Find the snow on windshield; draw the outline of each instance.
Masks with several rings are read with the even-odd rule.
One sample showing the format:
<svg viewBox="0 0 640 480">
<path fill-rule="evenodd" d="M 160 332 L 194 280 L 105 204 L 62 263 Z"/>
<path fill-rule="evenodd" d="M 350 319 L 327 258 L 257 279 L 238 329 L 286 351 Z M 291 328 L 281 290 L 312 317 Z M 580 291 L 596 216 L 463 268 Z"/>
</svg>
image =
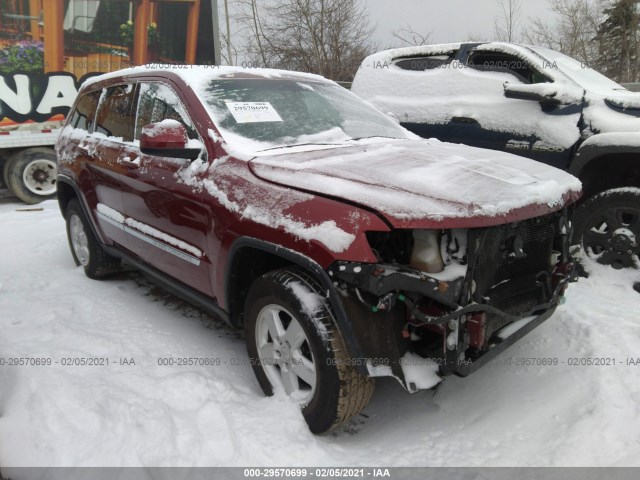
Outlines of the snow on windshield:
<svg viewBox="0 0 640 480">
<path fill-rule="evenodd" d="M 199 92 L 206 103 L 225 141 L 251 154 L 266 150 L 305 144 L 342 144 L 351 140 L 370 137 L 382 137 L 407 138 L 406 131 L 384 115 L 339 86 L 328 83 L 295 81 L 286 79 L 249 78 L 245 79 L 224 79 L 216 78 L 207 83 Z"/>
</svg>

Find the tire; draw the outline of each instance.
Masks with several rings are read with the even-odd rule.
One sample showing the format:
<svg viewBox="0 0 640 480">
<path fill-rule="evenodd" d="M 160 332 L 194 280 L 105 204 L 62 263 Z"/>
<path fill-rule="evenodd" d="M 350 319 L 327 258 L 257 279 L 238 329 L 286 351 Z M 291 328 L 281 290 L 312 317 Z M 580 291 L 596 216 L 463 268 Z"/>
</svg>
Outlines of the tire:
<svg viewBox="0 0 640 480">
<path fill-rule="evenodd" d="M 11 190 L 8 184 L 9 169 L 9 165 L 11 157 L 12 156 L 9 156 L 4 158 L 4 162 L 2 166 L 2 181 L 5 187 L 11 191 Z"/>
<path fill-rule="evenodd" d="M 245 304 L 244 327 L 248 352 L 254 372 L 260 385 L 267 396 L 272 396 L 275 390 L 283 390 L 300 403 L 303 415 L 312 433 L 319 434 L 329 432 L 343 425 L 360 412 L 369 402 L 374 390 L 374 380 L 360 374 L 350 361 L 343 339 L 336 325 L 332 311 L 318 283 L 305 273 L 295 269 L 283 269 L 264 274 L 255 281 L 248 292 Z M 276 338 L 283 343 L 278 345 Z"/>
<path fill-rule="evenodd" d="M 38 147 L 21 150 L 13 154 L 5 163 L 3 171 L 5 183 L 10 190 L 22 201 L 29 204 L 36 204 L 56 196 L 56 180 L 57 170 L 56 155 L 52 149 Z"/>
<path fill-rule="evenodd" d="M 600 263 L 611 266 L 616 269 L 629 268 L 640 266 L 638 260 L 640 253 L 640 188 L 619 188 L 605 191 L 591 197 L 581 204 L 576 211 L 574 225 L 574 243 L 580 243 L 586 255 L 595 259 Z"/>
<path fill-rule="evenodd" d="M 104 250 L 96 238 L 83 212 L 77 199 L 71 199 L 68 204 L 65 212 L 67 236 L 73 258 L 77 266 L 82 266 L 87 276 L 93 279 L 101 279 L 119 271 L 121 266 L 121 260 L 110 255 Z"/>
</svg>

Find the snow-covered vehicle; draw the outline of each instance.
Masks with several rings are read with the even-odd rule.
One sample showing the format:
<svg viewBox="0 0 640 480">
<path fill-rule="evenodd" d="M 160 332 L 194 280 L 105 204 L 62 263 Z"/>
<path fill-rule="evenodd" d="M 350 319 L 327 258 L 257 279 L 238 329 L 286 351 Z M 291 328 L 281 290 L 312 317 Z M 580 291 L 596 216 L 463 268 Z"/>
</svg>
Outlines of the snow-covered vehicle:
<svg viewBox="0 0 640 480">
<path fill-rule="evenodd" d="M 373 392 L 374 377 L 393 376 L 410 392 L 433 387 L 443 374 L 470 374 L 553 314 L 571 278 L 572 264 L 569 252 L 570 204 L 580 196 L 580 181 L 563 171 L 513 155 L 418 138 L 342 87 L 319 76 L 272 70 L 194 67 L 167 70 L 140 67 L 98 77 L 85 82 L 56 146 L 59 166 L 57 190 L 73 257 L 90 278 L 101 278 L 118 270 L 121 260 L 136 266 L 166 286 L 245 331 L 250 363 L 265 394 L 283 390 L 298 401 L 312 432 L 326 432 L 343 424 L 363 409 Z"/>
<path fill-rule="evenodd" d="M 615 268 L 639 266 L 640 236 L 640 94 L 631 92 L 578 61 L 555 51 L 543 48 L 493 42 L 487 43 L 446 44 L 403 48 L 379 52 L 365 59 L 353 83 L 352 90 L 384 112 L 392 114 L 403 126 L 423 137 L 510 152 L 567 170 L 583 182 L 584 195 L 575 217 L 575 243 L 582 243 L 585 253 Z"/>
</svg>

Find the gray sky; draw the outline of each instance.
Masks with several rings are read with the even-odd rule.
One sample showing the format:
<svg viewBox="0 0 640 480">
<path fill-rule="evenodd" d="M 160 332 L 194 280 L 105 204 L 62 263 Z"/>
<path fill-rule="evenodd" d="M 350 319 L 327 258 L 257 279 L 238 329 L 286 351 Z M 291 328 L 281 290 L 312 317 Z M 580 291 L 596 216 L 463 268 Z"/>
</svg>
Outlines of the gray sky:
<svg viewBox="0 0 640 480">
<path fill-rule="evenodd" d="M 477 39 L 494 39 L 494 20 L 501 12 L 496 0 L 366 0 L 371 19 L 376 26 L 373 38 L 380 49 L 393 46 L 399 46 L 399 42 L 392 37 L 393 31 L 408 24 L 415 30 L 424 34 L 432 30 L 431 43 L 466 41 L 470 35 Z M 522 0 L 522 24 L 526 24 L 528 18 L 538 17 L 551 22 L 555 15 L 549 10 L 547 0 Z"/>
</svg>

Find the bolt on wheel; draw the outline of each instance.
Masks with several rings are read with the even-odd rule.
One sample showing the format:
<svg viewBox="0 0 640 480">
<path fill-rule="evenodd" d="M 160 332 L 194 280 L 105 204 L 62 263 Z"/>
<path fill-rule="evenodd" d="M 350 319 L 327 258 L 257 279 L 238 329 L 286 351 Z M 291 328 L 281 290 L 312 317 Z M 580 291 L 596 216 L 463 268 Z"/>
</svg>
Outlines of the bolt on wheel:
<svg viewBox="0 0 640 480">
<path fill-rule="evenodd" d="M 286 393 L 304 406 L 309 403 L 315 393 L 317 380 L 316 367 L 307 336 L 296 317 L 281 306 L 272 304 L 263 308 L 258 315 L 256 323 L 256 339 L 260 361 L 273 385 L 281 387 Z"/>
<path fill-rule="evenodd" d="M 23 172 L 23 182 L 26 188 L 32 193 L 37 195 L 48 196 L 56 193 L 56 177 L 57 167 L 54 161 L 46 159 L 39 159 L 31 162 L 27 165 Z"/>
<path fill-rule="evenodd" d="M 69 219 L 70 238 L 73 250 L 79 262 L 82 266 L 87 266 L 90 258 L 88 238 L 87 237 L 82 220 L 78 216 L 74 214 Z"/>
</svg>

